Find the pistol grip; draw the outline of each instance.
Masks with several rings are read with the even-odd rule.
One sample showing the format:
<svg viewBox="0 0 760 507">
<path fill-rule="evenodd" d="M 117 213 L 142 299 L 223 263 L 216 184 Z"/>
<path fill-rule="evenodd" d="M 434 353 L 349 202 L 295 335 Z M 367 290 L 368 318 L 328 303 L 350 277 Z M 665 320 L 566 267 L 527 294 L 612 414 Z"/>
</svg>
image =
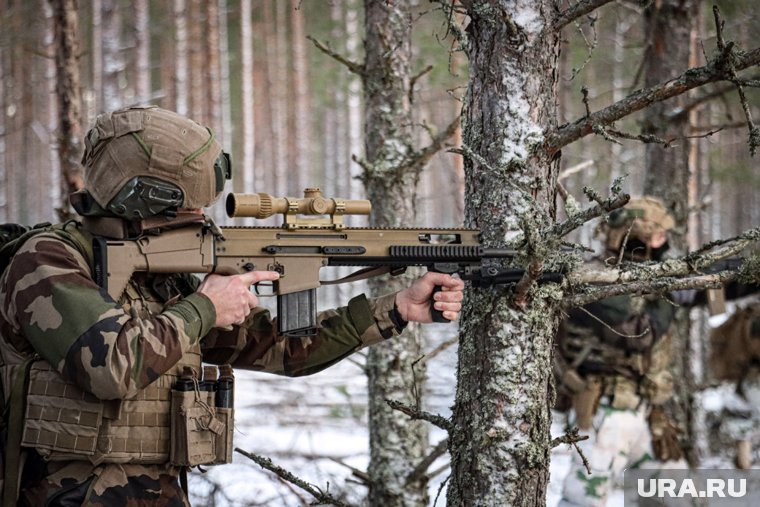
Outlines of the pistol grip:
<svg viewBox="0 0 760 507">
<path fill-rule="evenodd" d="M 431 296 L 430 307 L 433 322 L 438 323 L 447 323 L 452 322 L 443 316 L 443 312 L 434 308 L 434 304 L 435 302 L 434 297 L 435 293 L 440 292 L 442 289 L 440 285 L 436 285 Z"/>
</svg>

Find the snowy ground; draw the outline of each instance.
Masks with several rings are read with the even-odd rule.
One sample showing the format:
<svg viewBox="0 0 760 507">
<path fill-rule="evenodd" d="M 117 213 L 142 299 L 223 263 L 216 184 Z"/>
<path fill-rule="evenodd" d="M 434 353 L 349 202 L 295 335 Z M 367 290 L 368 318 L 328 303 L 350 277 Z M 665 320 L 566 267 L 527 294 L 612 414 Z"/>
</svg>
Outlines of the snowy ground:
<svg viewBox="0 0 760 507">
<path fill-rule="evenodd" d="M 293 379 L 247 372 L 236 372 L 236 419 L 235 446 L 250 452 L 271 458 L 274 462 L 305 480 L 351 502 L 358 505 L 367 490 L 351 476 L 351 468 L 365 471 L 368 463 L 368 436 L 366 418 L 366 378 L 358 365 L 347 360 L 329 369 L 310 377 Z M 242 455 L 234 453 L 234 464 L 211 468 L 202 476 L 192 474 L 190 482 L 194 506 L 249 506 L 253 505 L 294 506 L 308 505 L 312 499 L 309 495 L 283 482 Z M 456 349 L 455 345 L 432 359 L 428 365 L 429 382 L 426 410 L 448 416 L 453 403 L 455 383 Z M 553 507 L 560 501 L 562 481 L 569 469 L 571 455 L 568 446 L 562 445 L 553 450 L 547 505 Z M 705 404 L 715 411 L 731 396 L 724 390 L 718 389 L 707 393 Z M 433 344 L 440 343 L 452 335 L 453 327 L 435 325 L 427 327 Z M 441 483 L 447 476 L 446 471 L 435 478 L 430 487 L 431 505 L 438 494 Z M 623 505 L 623 490 L 616 490 L 607 505 L 614 507 Z M 431 446 L 445 437 L 440 429 L 431 428 Z M 714 458 L 709 463 L 717 468 L 731 465 L 725 459 Z M 557 436 L 562 433 L 561 417 L 557 417 L 552 433 Z M 447 455 L 432 466 L 431 470 L 447 465 Z M 438 506 L 445 505 L 445 487 L 437 501 Z M 213 485 L 219 486 L 212 495 Z"/>
</svg>

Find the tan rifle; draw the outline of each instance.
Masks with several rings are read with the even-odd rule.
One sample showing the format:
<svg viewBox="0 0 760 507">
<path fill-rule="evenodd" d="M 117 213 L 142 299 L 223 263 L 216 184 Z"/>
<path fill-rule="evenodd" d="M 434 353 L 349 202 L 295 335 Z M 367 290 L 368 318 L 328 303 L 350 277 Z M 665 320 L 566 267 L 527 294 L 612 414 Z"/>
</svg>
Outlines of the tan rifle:
<svg viewBox="0 0 760 507">
<path fill-rule="evenodd" d="M 317 189 L 306 189 L 303 198 L 275 198 L 267 194 L 229 194 L 225 202 L 229 217 L 253 217 L 261 219 L 280 213 L 285 218 L 281 227 L 215 227 L 208 223 L 193 224 L 167 230 L 157 235 L 146 234 L 132 240 L 111 240 L 99 238 L 94 245 L 96 264 L 96 281 L 117 301 L 135 272 L 166 273 L 205 273 L 236 274 L 258 270 L 277 271 L 281 276 L 272 286 L 277 298 L 278 332 L 286 336 L 311 336 L 317 332 L 316 311 L 316 288 L 328 284 L 350 282 L 386 273 L 398 274 L 410 266 L 423 266 L 432 271 L 455 274 L 478 285 L 516 283 L 524 273 L 521 269 L 503 268 L 497 261 L 515 257 L 515 250 L 482 247 L 478 230 L 459 228 L 365 228 L 346 227 L 343 220 L 346 215 L 368 215 L 372 207 L 368 200 L 325 199 Z M 320 269 L 325 266 L 354 266 L 367 268 L 338 280 L 320 280 Z M 440 311 L 433 311 L 434 321 L 446 322 Z M 558 281 L 560 274 L 549 274 L 543 280 Z"/>
</svg>

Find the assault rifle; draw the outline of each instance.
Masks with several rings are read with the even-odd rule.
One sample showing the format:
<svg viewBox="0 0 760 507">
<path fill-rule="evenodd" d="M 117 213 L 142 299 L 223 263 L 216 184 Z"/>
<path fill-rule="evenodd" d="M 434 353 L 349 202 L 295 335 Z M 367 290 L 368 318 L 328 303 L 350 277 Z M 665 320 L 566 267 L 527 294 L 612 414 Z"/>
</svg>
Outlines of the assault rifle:
<svg viewBox="0 0 760 507">
<path fill-rule="evenodd" d="M 386 273 L 398 274 L 410 266 L 424 266 L 430 271 L 455 274 L 477 286 L 516 283 L 523 276 L 524 270 L 502 267 L 499 261 L 513 258 L 517 253 L 512 249 L 486 248 L 481 245 L 478 230 L 461 228 L 365 228 L 345 227 L 345 215 L 368 215 L 372 208 L 368 200 L 325 199 L 317 188 L 305 189 L 303 198 L 276 198 L 266 194 L 228 194 L 225 205 L 229 217 L 252 217 L 264 219 L 276 214 L 283 214 L 282 227 L 218 227 L 207 222 L 169 229 L 157 235 L 145 234 L 133 240 L 113 240 L 99 238 L 94 242 L 96 282 L 118 301 L 134 272 L 167 273 L 205 273 L 236 274 L 258 270 L 278 271 L 280 278 L 272 284 L 277 297 L 278 332 L 285 336 L 310 336 L 317 333 L 316 288 L 324 285 L 350 282 Z M 366 268 L 338 280 L 321 281 L 319 271 L 324 266 L 353 266 Z M 560 273 L 544 274 L 542 281 L 560 281 Z M 433 319 L 438 322 L 447 322 L 441 312 L 433 310 Z"/>
</svg>

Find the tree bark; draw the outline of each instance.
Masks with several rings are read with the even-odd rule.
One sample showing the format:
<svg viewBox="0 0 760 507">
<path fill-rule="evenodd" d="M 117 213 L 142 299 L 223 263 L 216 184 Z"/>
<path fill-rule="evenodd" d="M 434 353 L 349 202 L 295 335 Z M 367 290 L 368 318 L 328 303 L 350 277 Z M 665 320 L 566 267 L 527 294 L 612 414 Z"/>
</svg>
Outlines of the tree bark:
<svg viewBox="0 0 760 507">
<path fill-rule="evenodd" d="M 416 191 L 420 168 L 405 170 L 400 168 L 411 149 L 409 88 L 411 48 L 411 10 L 406 3 L 381 0 L 365 0 L 365 67 L 364 84 L 365 116 L 364 120 L 366 161 L 364 179 L 367 194 L 373 205 L 370 224 L 375 227 L 404 227 L 414 223 Z M 401 336 L 369 349 L 366 368 L 369 379 L 370 477 L 369 504 L 374 507 L 415 506 L 427 505 L 427 480 L 425 476 L 410 484 L 405 483 L 407 476 L 425 456 L 428 440 L 425 422 L 411 420 L 405 415 L 390 408 L 385 400 L 397 401 L 417 407 L 422 401 L 414 394 L 423 392 L 424 366 L 413 364 L 423 355 L 413 325 Z M 403 288 L 402 280 L 370 281 L 370 290 L 373 295 Z"/>
<path fill-rule="evenodd" d="M 54 10 L 54 27 L 56 46 L 55 57 L 57 72 L 57 80 L 56 92 L 58 104 L 58 115 L 60 119 L 58 134 L 58 151 L 62 176 L 61 200 L 61 210 L 69 210 L 68 195 L 84 187 L 83 175 L 80 163 L 82 152 L 81 141 L 82 137 L 81 124 L 81 98 L 78 60 L 80 53 L 78 27 L 77 0 L 50 0 Z"/>
<path fill-rule="evenodd" d="M 501 247 L 522 228 L 528 240 L 528 253 L 539 254 L 541 238 L 533 238 L 541 222 L 553 223 L 558 162 L 544 149 L 543 132 L 555 127 L 559 33 L 552 30 L 558 10 L 553 0 L 519 1 L 463 1 L 471 20 L 467 30 L 466 50 L 469 57 L 470 81 L 463 109 L 463 135 L 466 183 L 465 226 L 480 228 L 485 246 Z M 552 346 L 559 318 L 558 302 L 561 297 L 550 285 L 534 288 L 524 301 L 513 301 L 505 289 L 470 288 L 467 293 L 461 319 L 457 388 L 449 450 L 452 456 L 452 473 L 447 496 L 448 506 L 545 505 L 549 473 L 550 409 L 554 400 L 552 381 Z"/>
<path fill-rule="evenodd" d="M 655 142 L 645 145 L 645 179 L 644 194 L 660 197 L 675 218 L 676 227 L 669 235 L 669 242 L 677 253 L 681 254 L 688 250 L 687 233 L 690 207 L 694 204 L 689 202 L 691 180 L 696 174 L 694 167 L 690 167 L 689 158 L 692 141 L 686 138 L 691 132 L 689 122 L 691 115 L 678 115 L 675 119 L 669 118 L 669 112 L 684 107 L 689 98 L 686 93 L 669 100 L 653 104 L 644 111 L 642 132 L 666 140 L 681 138 L 668 148 Z M 648 40 L 645 61 L 644 84 L 649 87 L 668 80 L 692 65 L 695 60 L 692 55 L 692 36 L 697 27 L 699 2 L 689 0 L 663 0 L 653 4 L 645 11 L 646 29 Z M 687 444 L 685 448 L 688 461 L 695 467 L 698 459 L 694 428 L 694 395 L 697 389 L 693 366 L 695 359 L 692 352 L 689 309 L 678 309 L 671 353 L 673 358 L 671 369 L 674 377 L 683 380 L 676 383 L 674 396 L 669 405 L 669 411 L 685 433 Z"/>
</svg>

